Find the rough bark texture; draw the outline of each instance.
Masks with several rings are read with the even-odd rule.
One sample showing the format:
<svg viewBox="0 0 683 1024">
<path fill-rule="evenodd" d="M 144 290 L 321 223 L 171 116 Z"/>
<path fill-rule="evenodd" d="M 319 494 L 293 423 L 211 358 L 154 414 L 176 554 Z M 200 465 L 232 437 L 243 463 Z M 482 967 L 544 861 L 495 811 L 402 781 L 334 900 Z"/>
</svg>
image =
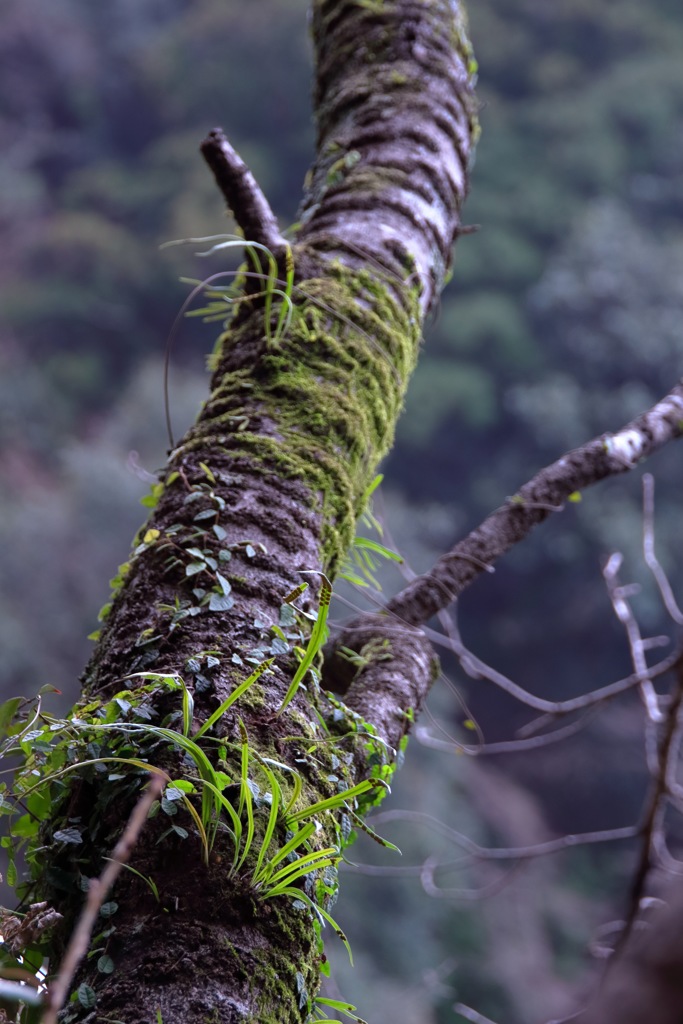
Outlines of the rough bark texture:
<svg viewBox="0 0 683 1024">
<path fill-rule="evenodd" d="M 388 450 L 419 347 L 421 322 L 442 284 L 458 228 L 475 128 L 471 55 L 459 3 L 388 0 L 380 4 L 317 0 L 312 7 L 317 66 L 318 154 L 304 203 L 301 230 L 293 248 L 295 315 L 287 333 L 276 332 L 277 300 L 267 324 L 264 297 L 246 292 L 217 352 L 210 396 L 196 424 L 174 450 L 155 494 L 157 504 L 119 578 L 98 646 L 86 671 L 79 719 L 97 726 L 107 702 L 125 688 L 133 699 L 150 680 L 138 673 L 177 674 L 193 696 L 196 729 L 266 657 L 273 663 L 215 727 L 225 746 L 204 745 L 239 790 L 244 735 L 248 737 L 251 782 L 267 789 L 259 758 L 270 757 L 299 775 L 303 788 L 295 808 L 305 808 L 373 775 L 388 778 L 411 716 L 433 673 L 431 653 L 417 630 L 393 663 L 391 634 L 376 660 L 369 656 L 348 692 L 349 710 L 328 703 L 312 689 L 300 689 L 282 716 L 277 714 L 298 665 L 291 643 L 276 645 L 278 624 L 311 630 L 302 614 L 296 627 L 282 610 L 285 597 L 305 579 L 313 584 L 298 606 L 315 617 L 318 573 L 336 574 L 379 461 Z M 304 1020 L 318 987 L 322 958 L 311 908 L 284 894 L 264 900 L 251 882 L 258 841 L 238 872 L 230 872 L 232 842 L 220 832 L 207 865 L 189 814 L 180 814 L 189 838 L 163 834 L 168 822 L 161 813 L 144 832 L 131 864 L 154 880 L 160 898 L 130 872 L 117 884 L 115 930 L 102 940 L 116 967 L 111 974 L 98 973 L 92 959 L 78 980 L 90 983 L 98 999 L 95 1011 L 72 1002 L 66 1020 L 180 1023 Z M 41 887 L 66 917 L 56 948 L 65 942 L 82 898 L 84 880 L 98 873 L 130 810 L 130 785 L 91 769 L 76 781 L 55 814 L 54 829 L 67 818 L 81 822 L 87 842 L 48 853 Z M 235 163 L 235 219 L 277 242 L 279 236 L 266 208 L 239 198 L 253 190 L 243 167 Z M 141 734 L 135 752 L 177 778 L 193 774 L 179 752 Z M 180 696 L 159 688 L 146 697 L 153 723 L 178 723 Z M 322 811 L 311 851 L 340 845 L 345 816 Z M 355 695 L 379 672 L 385 694 L 374 701 L 369 726 L 354 714 Z M 335 893 L 335 875 L 329 869 L 310 874 L 301 887 L 324 907 Z M 262 839 L 268 818 L 268 804 L 255 804 L 255 834 Z M 286 843 L 286 822 L 281 814 L 270 851 Z"/>
<path fill-rule="evenodd" d="M 367 254 L 398 276 L 419 284 L 421 310 L 427 311 L 438 296 L 451 261 L 452 245 L 460 229 L 459 211 L 467 189 L 467 170 L 477 129 L 470 82 L 476 67 L 467 35 L 464 7 L 456 0 L 360 4 L 352 0 L 322 0 L 313 4 L 313 29 L 317 58 L 315 101 L 318 121 L 318 155 L 301 215 L 307 239 L 345 258 Z"/>
</svg>

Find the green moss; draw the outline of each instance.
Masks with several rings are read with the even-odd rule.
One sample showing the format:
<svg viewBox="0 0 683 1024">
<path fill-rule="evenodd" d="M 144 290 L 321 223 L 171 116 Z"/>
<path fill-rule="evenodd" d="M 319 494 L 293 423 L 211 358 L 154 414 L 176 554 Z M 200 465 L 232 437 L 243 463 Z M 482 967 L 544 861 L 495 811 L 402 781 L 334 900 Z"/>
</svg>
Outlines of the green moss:
<svg viewBox="0 0 683 1024">
<path fill-rule="evenodd" d="M 312 508 L 323 508 L 323 542 L 326 566 L 332 573 L 351 541 L 362 498 L 380 460 L 391 448 L 396 420 L 402 406 L 407 382 L 417 359 L 419 340 L 417 294 L 407 291 L 398 302 L 388 284 L 367 273 L 331 261 L 325 268 L 325 277 L 306 279 L 294 289 L 295 313 L 290 330 L 278 346 L 266 347 L 248 373 L 221 369 L 232 350 L 255 335 L 254 318 L 263 318 L 263 310 L 256 310 L 222 342 L 213 391 L 199 421 L 173 456 L 178 457 L 191 449 L 217 447 L 235 456 L 243 455 L 252 466 L 306 482 Z"/>
</svg>

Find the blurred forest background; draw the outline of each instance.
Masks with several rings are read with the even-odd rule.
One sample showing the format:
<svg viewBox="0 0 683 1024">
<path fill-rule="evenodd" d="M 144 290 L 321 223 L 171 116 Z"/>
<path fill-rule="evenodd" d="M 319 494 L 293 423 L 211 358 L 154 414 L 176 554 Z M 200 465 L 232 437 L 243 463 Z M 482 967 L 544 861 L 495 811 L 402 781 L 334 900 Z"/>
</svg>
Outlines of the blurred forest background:
<svg viewBox="0 0 683 1024">
<path fill-rule="evenodd" d="M 179 276 L 204 277 L 222 266 L 192 255 L 200 246 L 158 250 L 163 241 L 233 230 L 196 147 L 208 129 L 220 124 L 251 167 L 284 224 L 292 224 L 313 145 L 305 0 L 1 0 L 0 26 L 0 699 L 53 683 L 72 701 L 108 584 L 144 514 L 138 502 L 166 454 L 161 369 L 166 335 L 188 290 Z M 382 505 L 395 545 L 420 570 L 544 464 L 603 430 L 615 429 L 657 399 L 680 377 L 683 310 L 683 7 L 678 0 L 470 0 L 470 23 L 479 64 L 482 134 L 465 218 L 482 229 L 457 245 L 454 277 L 431 327 L 386 472 Z M 625 844 L 578 850 L 536 861 L 498 887 L 507 866 L 466 862 L 438 879 L 445 888 L 501 888 L 482 900 L 429 897 L 416 877 L 381 877 L 348 870 L 336 915 L 350 935 L 358 964 L 353 972 L 335 955 L 335 981 L 369 1021 L 453 1022 L 456 997 L 506 1024 L 530 1024 L 570 1010 L 590 971 L 587 948 L 596 927 L 622 909 L 636 847 Z M 539 696 L 566 699 L 630 673 L 628 649 L 600 578 L 600 561 L 617 548 L 626 555 L 627 577 L 643 583 L 637 606 L 645 633 L 669 629 L 642 567 L 640 483 L 637 475 L 599 488 L 539 531 L 460 601 L 460 629 L 475 652 Z M 643 797 L 642 716 L 633 695 L 595 716 L 579 736 L 533 756 L 459 757 L 412 743 L 389 806 L 427 812 L 484 844 L 523 845 L 563 833 L 632 824 Z M 463 722 L 472 715 L 488 743 L 510 738 L 531 715 L 482 681 L 472 682 L 446 654 L 443 667 L 456 692 L 439 683 L 431 709 L 449 735 L 472 742 Z M 207 389 L 204 362 L 216 332 L 190 319 L 183 324 L 172 357 L 171 406 L 176 435 L 190 422 Z M 647 466 L 657 475 L 657 550 L 674 583 L 681 578 L 681 450 L 672 447 Z M 383 829 L 404 850 L 402 858 L 364 842 L 350 852 L 362 864 L 418 864 L 431 855 L 454 861 L 459 852 L 415 820 Z"/>
</svg>

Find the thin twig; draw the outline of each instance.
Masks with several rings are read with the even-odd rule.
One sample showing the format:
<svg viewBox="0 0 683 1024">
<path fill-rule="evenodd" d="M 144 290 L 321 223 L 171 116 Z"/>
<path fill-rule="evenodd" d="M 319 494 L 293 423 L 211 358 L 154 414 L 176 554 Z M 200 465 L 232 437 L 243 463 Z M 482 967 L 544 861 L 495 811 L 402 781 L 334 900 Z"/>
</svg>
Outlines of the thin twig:
<svg viewBox="0 0 683 1024">
<path fill-rule="evenodd" d="M 417 741 L 423 746 L 445 752 L 456 753 L 463 753 L 470 756 L 480 756 L 503 755 L 526 752 L 554 744 L 577 734 L 588 725 L 592 715 L 586 714 L 570 724 L 539 736 L 487 743 L 476 746 L 462 744 L 454 740 L 443 740 L 431 734 L 425 726 L 417 726 L 414 734 Z"/>
<path fill-rule="evenodd" d="M 678 749 L 681 726 L 679 722 L 680 709 L 683 702 L 683 658 L 676 667 L 676 677 L 675 688 L 668 708 L 664 725 L 657 752 L 658 769 L 652 780 L 651 788 L 644 812 L 642 827 L 642 846 L 631 889 L 630 907 L 625 926 L 617 944 L 619 949 L 627 941 L 638 915 L 653 861 L 656 857 L 659 837 L 663 836 L 663 821 L 667 791 L 667 781 L 671 773 L 671 757 Z"/>
<path fill-rule="evenodd" d="M 623 560 L 621 553 L 613 553 L 603 568 L 603 575 L 615 615 L 625 628 L 634 669 L 642 678 L 639 688 L 641 696 L 649 721 L 654 724 L 662 722 L 664 717 L 660 709 L 658 697 L 648 676 L 648 668 L 645 653 L 647 642 L 643 641 L 637 620 L 628 601 L 628 597 L 637 592 L 639 588 L 632 586 L 621 586 L 617 577 Z"/>
<path fill-rule="evenodd" d="M 424 862 L 420 875 L 420 883 L 425 894 L 436 899 L 450 898 L 455 901 L 466 902 L 479 902 L 499 893 L 508 886 L 512 878 L 520 872 L 525 865 L 521 862 L 514 863 L 499 877 L 488 883 L 477 888 L 453 887 L 444 890 L 437 885 L 434 876 L 436 871 L 442 866 L 436 858 L 429 858 Z"/>
<path fill-rule="evenodd" d="M 683 861 L 676 858 L 671 854 L 668 848 L 665 834 L 661 832 L 655 835 L 653 840 L 655 853 L 658 866 L 664 871 L 675 876 L 683 876 Z"/>
<path fill-rule="evenodd" d="M 651 680 L 673 668 L 680 656 L 679 650 L 647 669 L 645 675 L 637 672 L 598 689 L 592 690 L 583 695 L 563 701 L 551 701 L 531 694 L 492 667 L 482 661 L 460 642 L 453 645 L 453 640 L 427 627 L 422 627 L 424 633 L 433 643 L 453 651 L 460 660 L 464 671 L 473 678 L 488 680 L 524 704 L 544 714 L 544 719 L 568 714 L 588 708 L 608 700 L 642 684 L 643 680 Z"/>
<path fill-rule="evenodd" d="M 438 819 L 427 813 L 395 810 L 380 812 L 368 820 L 374 829 L 376 824 L 385 824 L 392 821 L 400 821 L 423 824 L 436 831 L 445 838 L 468 853 L 474 860 L 511 860 L 530 859 L 555 853 L 582 845 L 589 845 L 631 839 L 639 835 L 641 831 L 640 825 L 574 834 L 569 834 L 529 846 L 492 848 L 482 847 L 468 837 L 446 825 Z M 460 865 L 459 861 L 454 864 L 448 861 L 437 866 L 443 869 Z"/>
<path fill-rule="evenodd" d="M 497 1024 L 489 1018 L 479 1013 L 470 1007 L 458 1002 L 459 1003 L 454 1004 L 453 1009 L 458 1014 L 474 1024 Z"/>
<path fill-rule="evenodd" d="M 276 258 L 287 249 L 287 244 L 280 232 L 277 220 L 265 196 L 248 167 L 233 148 L 220 128 L 214 128 L 200 146 L 203 156 L 213 173 L 217 184 L 247 241 L 253 241 L 265 245 Z"/>
<path fill-rule="evenodd" d="M 683 625 L 683 614 L 676 601 L 669 581 L 656 556 L 655 549 L 654 522 L 654 477 L 647 472 L 643 477 L 643 547 L 644 559 L 653 576 L 658 587 L 664 604 L 669 615 L 678 625 Z"/>
<path fill-rule="evenodd" d="M 57 1024 L 58 1013 L 66 1001 L 71 984 L 80 962 L 87 953 L 91 937 L 101 906 L 123 867 L 127 862 L 141 833 L 154 800 L 158 799 L 164 787 L 165 778 L 153 774 L 146 790 L 139 799 L 118 842 L 113 851 L 111 859 L 98 879 L 91 879 L 84 907 L 71 937 L 57 975 L 49 986 L 48 1005 L 42 1024 Z"/>
<path fill-rule="evenodd" d="M 430 572 L 416 578 L 388 603 L 388 611 L 397 614 L 407 622 L 416 625 L 426 622 L 446 605 L 444 595 L 458 596 L 479 575 L 482 565 L 490 566 L 526 536 L 552 513 L 545 506 L 560 507 L 570 495 L 613 475 L 631 470 L 642 460 L 667 443 L 683 434 L 683 381 L 679 383 L 653 407 L 615 433 L 597 437 L 582 447 L 569 452 L 542 470 L 519 490 L 518 494 L 497 510 L 449 552 L 440 558 Z"/>
</svg>

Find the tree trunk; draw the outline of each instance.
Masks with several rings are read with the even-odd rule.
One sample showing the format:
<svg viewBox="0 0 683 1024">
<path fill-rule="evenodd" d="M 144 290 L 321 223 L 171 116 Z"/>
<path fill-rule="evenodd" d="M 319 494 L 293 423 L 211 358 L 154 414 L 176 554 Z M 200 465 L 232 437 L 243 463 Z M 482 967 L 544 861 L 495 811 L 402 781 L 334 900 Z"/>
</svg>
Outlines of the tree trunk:
<svg viewBox="0 0 683 1024">
<path fill-rule="evenodd" d="M 152 882 L 124 870 L 106 910 L 115 911 L 94 944 L 114 963 L 109 974 L 93 955 L 77 978 L 96 994 L 70 1002 L 66 1019 L 197 1024 L 211 1022 L 307 1020 L 324 965 L 319 908 L 329 911 L 337 888 L 335 862 L 358 813 L 379 800 L 411 718 L 425 695 L 434 670 L 432 652 L 419 630 L 408 631 L 397 648 L 387 623 L 377 620 L 382 654 L 365 653 L 365 671 L 353 681 L 353 708 L 330 701 L 317 689 L 312 671 L 280 714 L 301 656 L 328 585 L 339 569 L 380 460 L 390 448 L 407 381 L 417 359 L 423 320 L 436 300 L 450 264 L 476 128 L 472 61 L 461 5 L 454 0 L 315 0 L 313 11 L 318 141 L 296 240 L 289 252 L 255 184 L 217 131 L 206 140 L 205 153 L 248 238 L 268 245 L 278 265 L 267 280 L 248 276 L 230 327 L 219 341 L 209 399 L 196 424 L 170 454 L 153 511 L 115 585 L 115 595 L 83 684 L 70 759 L 138 758 L 195 787 L 194 816 L 173 786 L 139 839 L 130 865 Z M 90 878 L 100 872 L 144 780 L 141 769 L 101 762 L 76 769 L 53 786 L 54 815 L 42 839 L 39 888 L 65 916 L 53 952 L 65 947 Z M 228 801 L 214 842 L 201 843 L 198 819 L 214 795 L 191 756 L 152 727 L 183 730 L 182 703 L 190 737 L 259 665 L 261 673 L 200 741 Z M 290 878 L 297 892 L 273 893 L 274 875 L 291 861 L 277 852 L 312 819 L 317 829 L 293 851 L 298 858 L 333 849 Z M 373 787 L 332 809 L 306 809 L 370 779 Z M 287 275 L 293 265 L 291 324 L 285 324 Z M 52 840 L 68 826 L 80 831 L 80 844 Z M 283 801 L 271 816 L 275 776 Z M 290 595 L 305 580 L 310 588 L 293 604 Z M 270 881 L 258 869 L 274 860 Z M 235 831 L 243 830 L 235 867 Z"/>
</svg>

